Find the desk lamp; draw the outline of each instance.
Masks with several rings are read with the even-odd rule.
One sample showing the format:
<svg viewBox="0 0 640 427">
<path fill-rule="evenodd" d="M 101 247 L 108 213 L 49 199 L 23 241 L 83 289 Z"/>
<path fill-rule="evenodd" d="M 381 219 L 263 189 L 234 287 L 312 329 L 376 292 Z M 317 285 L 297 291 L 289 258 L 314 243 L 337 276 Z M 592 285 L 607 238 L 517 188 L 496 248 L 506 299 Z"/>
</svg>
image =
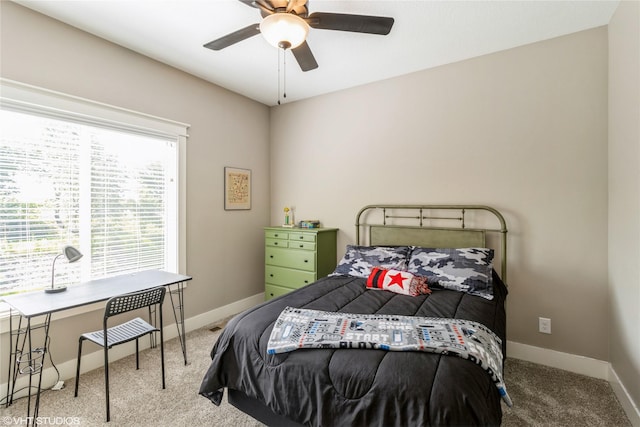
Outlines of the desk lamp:
<svg viewBox="0 0 640 427">
<path fill-rule="evenodd" d="M 51 288 L 46 288 L 45 291 L 47 293 L 56 293 L 61 292 L 66 290 L 66 286 L 63 286 L 55 288 L 54 285 L 55 263 L 58 258 L 63 255 L 68 259 L 69 263 L 75 262 L 82 258 L 83 254 L 79 250 L 72 246 L 65 246 L 62 253 L 59 254 L 54 258 L 52 268 L 52 275 Z"/>
</svg>

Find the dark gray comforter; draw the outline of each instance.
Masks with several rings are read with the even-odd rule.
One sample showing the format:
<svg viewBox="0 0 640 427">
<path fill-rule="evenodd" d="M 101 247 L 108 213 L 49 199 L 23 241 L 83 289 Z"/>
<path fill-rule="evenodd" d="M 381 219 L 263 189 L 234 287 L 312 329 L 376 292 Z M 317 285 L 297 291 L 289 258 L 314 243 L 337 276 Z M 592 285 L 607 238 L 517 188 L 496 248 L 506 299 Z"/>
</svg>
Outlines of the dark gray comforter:
<svg viewBox="0 0 640 427">
<path fill-rule="evenodd" d="M 401 295 L 386 291 L 366 290 L 365 279 L 343 276 L 325 278 L 290 294 L 272 300 L 238 315 L 229 322 L 212 350 L 212 362 L 201 384 L 200 393 L 218 405 L 221 401 L 224 387 L 237 390 L 263 403 L 276 413 L 304 425 L 323 426 L 394 426 L 499 425 L 502 417 L 500 396 L 489 375 L 472 362 L 455 357 L 417 352 L 390 352 L 382 350 L 350 349 L 306 349 L 288 353 L 268 355 L 266 350 L 273 323 L 286 306 L 338 312 L 392 314 L 465 319 L 482 323 L 495 332 L 502 340 L 505 355 L 505 310 L 506 288 L 494 271 L 494 299 L 490 300 L 454 291 L 434 289 L 432 294 L 414 297 Z"/>
</svg>

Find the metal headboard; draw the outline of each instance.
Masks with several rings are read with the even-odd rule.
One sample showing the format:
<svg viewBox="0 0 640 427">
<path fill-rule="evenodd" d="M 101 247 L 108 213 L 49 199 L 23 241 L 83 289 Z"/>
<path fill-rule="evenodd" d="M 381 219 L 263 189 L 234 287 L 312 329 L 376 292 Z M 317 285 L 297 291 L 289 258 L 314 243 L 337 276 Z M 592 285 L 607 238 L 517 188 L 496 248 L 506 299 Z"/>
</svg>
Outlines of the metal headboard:
<svg viewBox="0 0 640 427">
<path fill-rule="evenodd" d="M 500 277 L 507 284 L 507 229 L 505 220 L 501 213 L 492 207 L 480 205 L 394 205 L 382 204 L 365 206 L 358 213 L 356 217 L 356 240 L 359 245 L 410 245 L 439 248 L 472 247 L 486 247 L 486 234 L 491 233 L 499 235 L 501 271 Z M 483 218 L 476 218 L 475 212 L 482 212 L 489 213 L 484 217 L 493 217 L 491 223 L 498 219 L 499 227 L 476 226 Z M 471 220 L 474 226 L 470 229 L 467 223 Z"/>
</svg>

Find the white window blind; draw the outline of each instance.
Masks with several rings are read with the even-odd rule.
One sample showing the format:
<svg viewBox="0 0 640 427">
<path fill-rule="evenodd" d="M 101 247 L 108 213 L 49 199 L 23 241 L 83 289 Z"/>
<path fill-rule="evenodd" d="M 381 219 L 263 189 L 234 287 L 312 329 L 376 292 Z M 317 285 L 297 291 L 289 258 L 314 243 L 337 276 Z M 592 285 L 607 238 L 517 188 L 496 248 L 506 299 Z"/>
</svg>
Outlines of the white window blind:
<svg viewBox="0 0 640 427">
<path fill-rule="evenodd" d="M 56 124 L 40 118 L 0 110 L 0 122 L 2 129 L 0 143 L 0 293 L 29 289 L 37 283 L 40 287 L 51 282 L 51 265 L 53 258 L 66 242 L 75 245 L 79 245 L 79 212 L 77 208 L 79 197 L 79 137 L 70 126 L 63 123 Z M 79 271 L 71 270 L 62 282 L 79 281 Z"/>
<path fill-rule="evenodd" d="M 175 211 L 176 207 L 169 186 L 175 186 L 175 172 L 170 166 L 175 163 L 175 142 L 122 134 L 116 136 L 114 131 L 91 140 L 90 198 L 91 202 L 91 278 L 103 277 L 119 273 L 153 269 L 174 269 L 175 265 L 168 266 L 168 260 L 174 258 L 168 243 L 172 240 L 167 226 L 174 227 L 171 220 L 171 211 Z"/>
<path fill-rule="evenodd" d="M 0 295 L 51 286 L 52 261 L 65 245 L 76 246 L 85 255 L 79 262 L 71 264 L 62 258 L 57 261 L 55 271 L 55 285 L 72 285 L 79 282 L 124 273 L 156 268 L 178 272 L 181 257 L 178 219 L 180 214 L 179 173 L 180 136 L 148 131 L 149 127 L 130 126 L 90 116 L 70 113 L 4 98 L 0 115 Z M 124 111 L 111 109 L 119 114 Z"/>
</svg>

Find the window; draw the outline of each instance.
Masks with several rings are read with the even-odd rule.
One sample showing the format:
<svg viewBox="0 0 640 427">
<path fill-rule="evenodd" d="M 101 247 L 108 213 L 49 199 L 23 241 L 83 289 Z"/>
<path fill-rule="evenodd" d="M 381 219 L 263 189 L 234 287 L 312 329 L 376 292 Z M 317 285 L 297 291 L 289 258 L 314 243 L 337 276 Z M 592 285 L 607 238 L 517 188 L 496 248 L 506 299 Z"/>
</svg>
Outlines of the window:
<svg viewBox="0 0 640 427">
<path fill-rule="evenodd" d="M 84 254 L 81 261 L 73 264 L 57 261 L 55 271 L 55 285 L 70 285 L 84 281 L 147 269 L 180 270 L 180 244 L 178 219 L 181 211 L 179 192 L 179 160 L 181 136 L 167 134 L 92 116 L 89 121 L 84 114 L 30 105 L 4 98 L 0 115 L 0 259 L 0 295 L 10 293 L 44 288 L 51 285 L 53 260 L 66 244 L 74 246 Z M 136 119 L 135 113 L 125 112 L 109 107 L 104 113 L 122 113 Z"/>
</svg>

